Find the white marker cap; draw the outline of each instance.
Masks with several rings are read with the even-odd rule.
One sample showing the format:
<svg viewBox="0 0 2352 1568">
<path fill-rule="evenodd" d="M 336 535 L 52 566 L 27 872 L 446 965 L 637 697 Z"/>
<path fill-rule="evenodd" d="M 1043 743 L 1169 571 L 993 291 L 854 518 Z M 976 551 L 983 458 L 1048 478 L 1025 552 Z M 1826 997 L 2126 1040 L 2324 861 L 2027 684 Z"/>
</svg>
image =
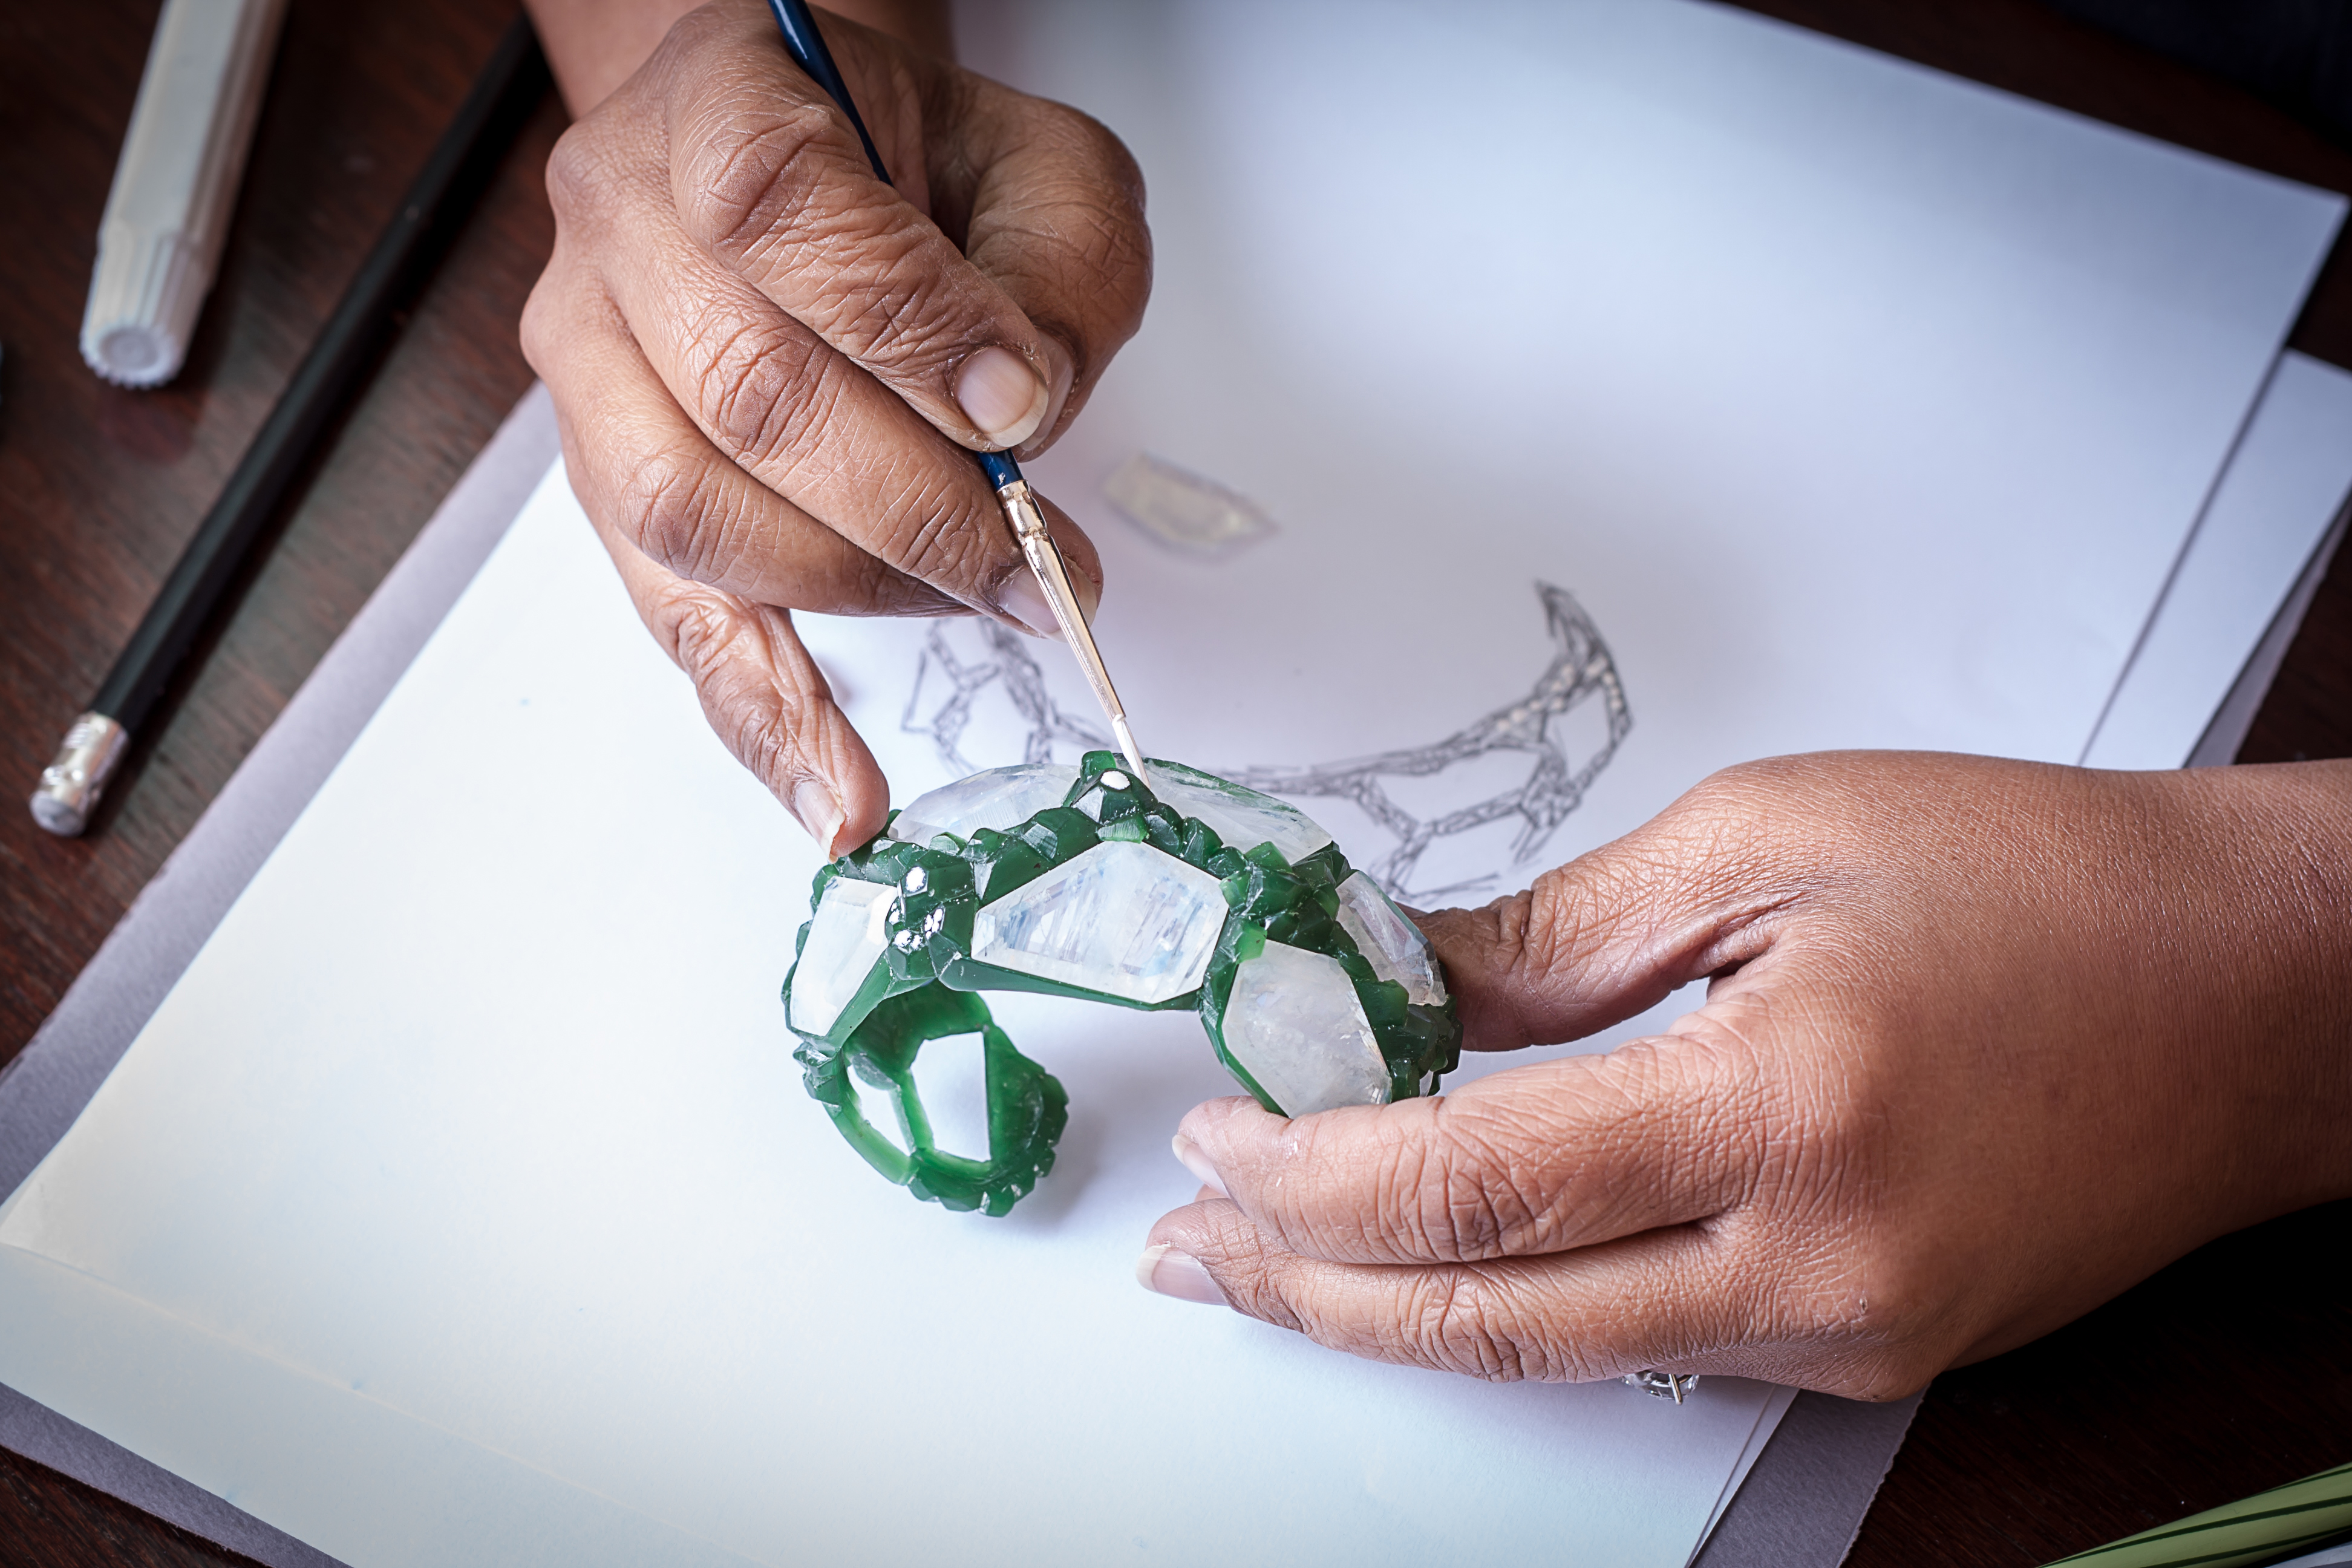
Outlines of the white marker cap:
<svg viewBox="0 0 2352 1568">
<path fill-rule="evenodd" d="M 110 381 L 131 386 L 153 386 L 170 379 L 181 368 L 220 254 L 285 8 L 285 0 L 165 0 L 101 222 L 96 266 L 81 332 L 82 353 L 92 369 Z"/>
</svg>

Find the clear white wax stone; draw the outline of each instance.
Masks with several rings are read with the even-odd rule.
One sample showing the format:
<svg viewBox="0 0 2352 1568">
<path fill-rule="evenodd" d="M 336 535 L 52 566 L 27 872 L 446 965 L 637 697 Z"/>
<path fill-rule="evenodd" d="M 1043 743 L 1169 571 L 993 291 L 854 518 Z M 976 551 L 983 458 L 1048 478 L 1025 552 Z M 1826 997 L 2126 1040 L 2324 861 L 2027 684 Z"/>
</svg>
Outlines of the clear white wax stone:
<svg viewBox="0 0 2352 1568">
<path fill-rule="evenodd" d="M 1221 1028 L 1225 1048 L 1290 1117 L 1297 1117 L 1341 1105 L 1385 1103 L 1389 1100 L 1390 1073 L 1349 977 L 1337 958 L 1269 941 L 1261 953 L 1238 966 Z"/>
<path fill-rule="evenodd" d="M 979 962 L 1137 1002 L 1159 1004 L 1197 988 L 1206 969 L 1227 910 L 1219 879 L 1140 842 L 1104 842 L 982 908 L 975 914 L 971 957 Z"/>
<path fill-rule="evenodd" d="M 1214 830 L 1226 847 L 1243 852 L 1269 842 L 1292 864 L 1333 842 L 1331 836 L 1297 808 L 1276 798 L 1176 763 L 1154 761 L 1147 784 L 1161 801 L 1186 816 L 1198 819 Z"/>
<path fill-rule="evenodd" d="M 1400 911 L 1370 878 L 1359 870 L 1343 881 L 1338 889 L 1339 907 L 1337 918 L 1380 978 L 1402 984 L 1412 1004 L 1442 1005 L 1446 994 L 1433 954 L 1423 932 Z"/>
<path fill-rule="evenodd" d="M 1123 515 L 1154 539 L 1186 553 L 1213 557 L 1274 531 L 1274 523 L 1259 507 L 1240 493 L 1148 454 L 1137 454 L 1105 482 L 1104 494 Z"/>
<path fill-rule="evenodd" d="M 966 839 L 983 827 L 1005 832 L 1041 810 L 1060 805 L 1078 775 L 1075 765 L 1054 763 L 1025 763 L 984 770 L 920 795 L 900 812 L 887 831 L 890 838 L 924 845 L 943 832 Z"/>
<path fill-rule="evenodd" d="M 836 877 L 828 883 L 813 917 L 812 927 L 792 977 L 790 1022 L 795 1029 L 811 1036 L 824 1037 L 866 981 L 886 947 L 885 923 L 898 891 L 892 885 Z"/>
</svg>

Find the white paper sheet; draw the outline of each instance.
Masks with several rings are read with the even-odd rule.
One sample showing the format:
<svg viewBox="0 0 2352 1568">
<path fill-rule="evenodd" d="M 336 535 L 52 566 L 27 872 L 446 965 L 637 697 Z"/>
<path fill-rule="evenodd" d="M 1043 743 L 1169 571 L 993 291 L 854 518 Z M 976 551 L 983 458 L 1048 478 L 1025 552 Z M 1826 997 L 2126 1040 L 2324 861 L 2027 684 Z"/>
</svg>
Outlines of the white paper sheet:
<svg viewBox="0 0 2352 1568">
<path fill-rule="evenodd" d="M 1061 1167 L 1008 1222 L 949 1217 L 874 1180 L 802 1096 L 774 998 L 814 863 L 795 830 L 705 733 L 690 693 L 646 643 L 564 495 L 544 491 L 65 1142 L 0 1214 L 0 1379 L 352 1563 L 512 1561 L 1095 1562 L 1167 1552 L 1360 1563 L 1528 1555 L 1667 1565 L 1685 1559 L 1778 1405 L 1770 1390 L 1712 1378 L 1680 1409 L 1616 1387 L 1506 1389 L 1350 1362 L 1239 1320 L 1143 1296 L 1126 1271 L 1149 1220 L 1191 1191 L 1164 1139 L 1183 1108 L 1227 1088 L 1192 1021 L 1005 997 L 999 1018 L 1072 1092 Z M 2070 759 L 2079 752 L 2340 213 L 2340 203 L 1728 12 L 1618 4 L 1488 11 L 971 11 L 1000 68 L 1103 113 L 1150 172 L 1161 264 L 1152 318 L 1071 441 L 1034 471 L 1095 532 L 1113 573 L 1102 636 L 1149 749 L 1221 767 L 1297 765 L 1428 743 L 1528 694 L 1557 653 L 1536 586 L 1569 590 L 1612 648 L 1635 726 L 1570 816 L 1513 845 L 1514 825 L 1438 839 L 1408 886 L 1498 889 L 1639 822 L 1711 766 L 1821 744 L 1927 744 Z M 977 765 L 1075 743 L 1091 716 L 1051 646 L 995 649 L 978 628 L 807 620 L 807 637 L 906 797 L 950 775 L 942 737 Z M 1146 449 L 1253 498 L 1277 531 L 1219 560 L 1173 556 L 1110 513 L 1100 480 Z M 1389 786 L 1424 822 L 1525 781 L 1523 751 Z M 1393 847 L 1343 801 L 1307 802 L 1366 863 Z M 1547 732 L 1571 764 L 1601 743 L 1593 697 Z M 396 1519 L 386 1500 L 463 1481 L 462 1506 Z M 1024 657 L 1069 721 L 1019 711 Z M 972 689 L 970 727 L 941 730 L 943 691 Z"/>
<path fill-rule="evenodd" d="M 1636 826 L 1676 788 L 1740 758 L 1832 746 L 1917 746 L 2076 761 L 2267 372 L 2343 205 L 2327 196 L 1725 8 L 1610 2 L 1549 5 L 968 5 L 959 37 L 975 63 L 1096 113 L 1128 141 L 1148 176 L 1157 251 L 1152 315 L 1068 439 L 1032 471 L 1101 543 L 1109 571 L 1101 640 L 1146 748 L 1213 765 L 1311 763 L 1428 742 L 1528 688 L 1549 651 L 1533 584 L 1566 587 L 1594 617 L 1625 676 L 1635 734 L 1543 853 L 1558 859 Z M 1119 521 L 1100 496 L 1104 480 L 1139 450 L 1198 471 L 1258 502 L 1281 531 L 1223 562 L 1177 558 Z M 1288 623 L 1319 657 L 1271 661 L 1213 626 Z M 1508 862 L 1489 842 L 1431 856 L 1431 887 Z M 1327 823 L 1346 841 L 1365 829 L 1332 805 Z"/>
<path fill-rule="evenodd" d="M 464 1516 L 384 1525 L 384 1498 L 462 1468 L 486 1523 L 516 1540 L 571 1487 L 652 1521 L 602 1546 L 575 1533 L 500 1561 L 639 1562 L 656 1525 L 757 1562 L 1099 1562 L 1165 1554 L 1374 1563 L 1519 1555 L 1578 1541 L 1597 1563 L 1679 1563 L 1689 1553 L 1770 1391 L 1711 1378 L 1681 1407 L 1618 1386 L 1505 1386 L 1359 1363 L 1234 1316 L 1145 1295 L 1129 1274 L 1145 1226 L 1193 1186 L 1165 1145 L 1181 1110 L 1226 1087 L 1191 1019 L 1007 998 L 999 1018 L 1065 1080 L 1076 1107 L 1061 1169 L 1008 1221 L 950 1215 L 873 1178 L 803 1094 L 773 996 L 814 863 L 790 824 L 707 738 L 691 692 L 645 640 L 557 478 L 534 503 L 64 1142 L 0 1214 L 0 1249 L 21 1252 L 0 1292 L 0 1378 L 352 1563 L 478 1561 Z M 187 1406 L 132 1411 L 64 1369 L 110 1362 L 124 1313 L 54 1310 L 59 1265 L 84 1297 L 113 1292 L 155 1313 L 134 1364 L 166 1368 L 163 1340 L 245 1352 L 258 1369 L 230 1401 L 194 1371 Z M 462 745 L 485 790 L 454 786 L 442 762 Z M 453 1442 L 482 1450 L 478 1469 L 456 1465 Z"/>
<path fill-rule="evenodd" d="M 2169 769 L 2186 763 L 2352 491 L 2352 374 L 2290 352 L 2283 355 L 2097 731 L 2082 759 L 2088 766 Z"/>
</svg>

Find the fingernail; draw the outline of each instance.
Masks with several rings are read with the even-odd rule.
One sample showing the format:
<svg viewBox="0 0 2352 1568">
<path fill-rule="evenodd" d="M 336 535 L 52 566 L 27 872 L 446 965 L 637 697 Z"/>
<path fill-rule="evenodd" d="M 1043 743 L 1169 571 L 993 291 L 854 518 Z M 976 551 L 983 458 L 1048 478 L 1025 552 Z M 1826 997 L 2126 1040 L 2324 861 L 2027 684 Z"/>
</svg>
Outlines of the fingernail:
<svg viewBox="0 0 2352 1568">
<path fill-rule="evenodd" d="M 1041 585 L 1026 567 L 1018 570 L 1005 580 L 999 593 L 999 602 L 1003 609 L 1035 635 L 1042 637 L 1059 638 L 1060 633 L 1057 620 Z"/>
<path fill-rule="evenodd" d="M 1171 1138 L 1171 1149 L 1179 1162 L 1204 1185 L 1213 1189 L 1223 1196 L 1231 1197 L 1216 1169 L 1198 1144 L 1180 1131 Z"/>
<path fill-rule="evenodd" d="M 834 844 L 844 820 L 844 815 L 827 786 L 817 779 L 810 778 L 799 783 L 793 794 L 792 809 L 803 826 L 816 841 L 822 852 L 830 859 L 835 853 Z"/>
<path fill-rule="evenodd" d="M 1073 592 L 1078 602 L 1080 612 L 1087 624 L 1091 627 L 1100 603 L 1101 589 L 1086 572 L 1073 567 L 1069 573 Z"/>
<path fill-rule="evenodd" d="M 1198 1260 L 1165 1243 L 1146 1248 L 1139 1259 L 1136 1273 L 1139 1283 L 1149 1290 L 1176 1299 L 1208 1305 L 1230 1305 L 1213 1278 Z"/>
<path fill-rule="evenodd" d="M 1068 349 L 1048 334 L 1041 343 L 1043 363 L 1037 366 L 1049 390 L 1045 410 L 1038 424 L 1026 440 L 1034 441 L 1050 434 L 1056 426 L 1074 382 L 1074 359 Z M 1023 449 L 1018 455 L 1024 462 L 1035 454 Z"/>
<path fill-rule="evenodd" d="M 1035 432 L 1045 416 L 1050 399 L 1049 389 L 1024 360 L 1006 348 L 992 345 L 971 354 L 956 374 L 955 399 L 972 424 L 994 444 L 1013 447 Z"/>
</svg>

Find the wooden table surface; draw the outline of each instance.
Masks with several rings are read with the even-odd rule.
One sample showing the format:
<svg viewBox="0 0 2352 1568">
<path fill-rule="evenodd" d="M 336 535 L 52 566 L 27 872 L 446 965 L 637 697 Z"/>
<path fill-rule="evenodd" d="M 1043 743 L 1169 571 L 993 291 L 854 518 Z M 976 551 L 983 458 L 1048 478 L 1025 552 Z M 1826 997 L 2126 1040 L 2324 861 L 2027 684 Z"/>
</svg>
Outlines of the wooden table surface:
<svg viewBox="0 0 2352 1568">
<path fill-rule="evenodd" d="M 229 247 L 186 370 L 164 391 L 108 389 L 81 366 L 75 345 L 100 211 L 159 0 L 82 0 L 0 13 L 0 787 L 22 793 L 109 664 L 509 19 L 511 3 L 294 1 Z M 2212 1244 L 2072 1327 L 2026 1349 L 1937 1380 L 1850 1559 L 1869 1568 L 1935 1563 L 2021 1568 L 2352 1458 L 2352 1203 L 2297 1214 Z M 564 121 L 544 102 L 208 643 L 137 773 L 83 841 L 58 842 L 0 800 L 0 1062 L 14 1056 L 530 383 L 514 323 L 552 237 L 540 170 Z M 2228 86 L 2062 19 L 2029 0 L 1756 0 L 1755 9 L 2225 158 L 2337 191 L 2352 192 L 2352 154 Z M 0 1564 L 191 1564 L 242 1562 L 44 1468 L 0 1452 Z M 2326 580 L 2241 761 L 2352 755 L 2352 551 Z M 2339 246 L 2291 341 L 2306 353 L 2352 367 L 2352 275 Z"/>
</svg>

